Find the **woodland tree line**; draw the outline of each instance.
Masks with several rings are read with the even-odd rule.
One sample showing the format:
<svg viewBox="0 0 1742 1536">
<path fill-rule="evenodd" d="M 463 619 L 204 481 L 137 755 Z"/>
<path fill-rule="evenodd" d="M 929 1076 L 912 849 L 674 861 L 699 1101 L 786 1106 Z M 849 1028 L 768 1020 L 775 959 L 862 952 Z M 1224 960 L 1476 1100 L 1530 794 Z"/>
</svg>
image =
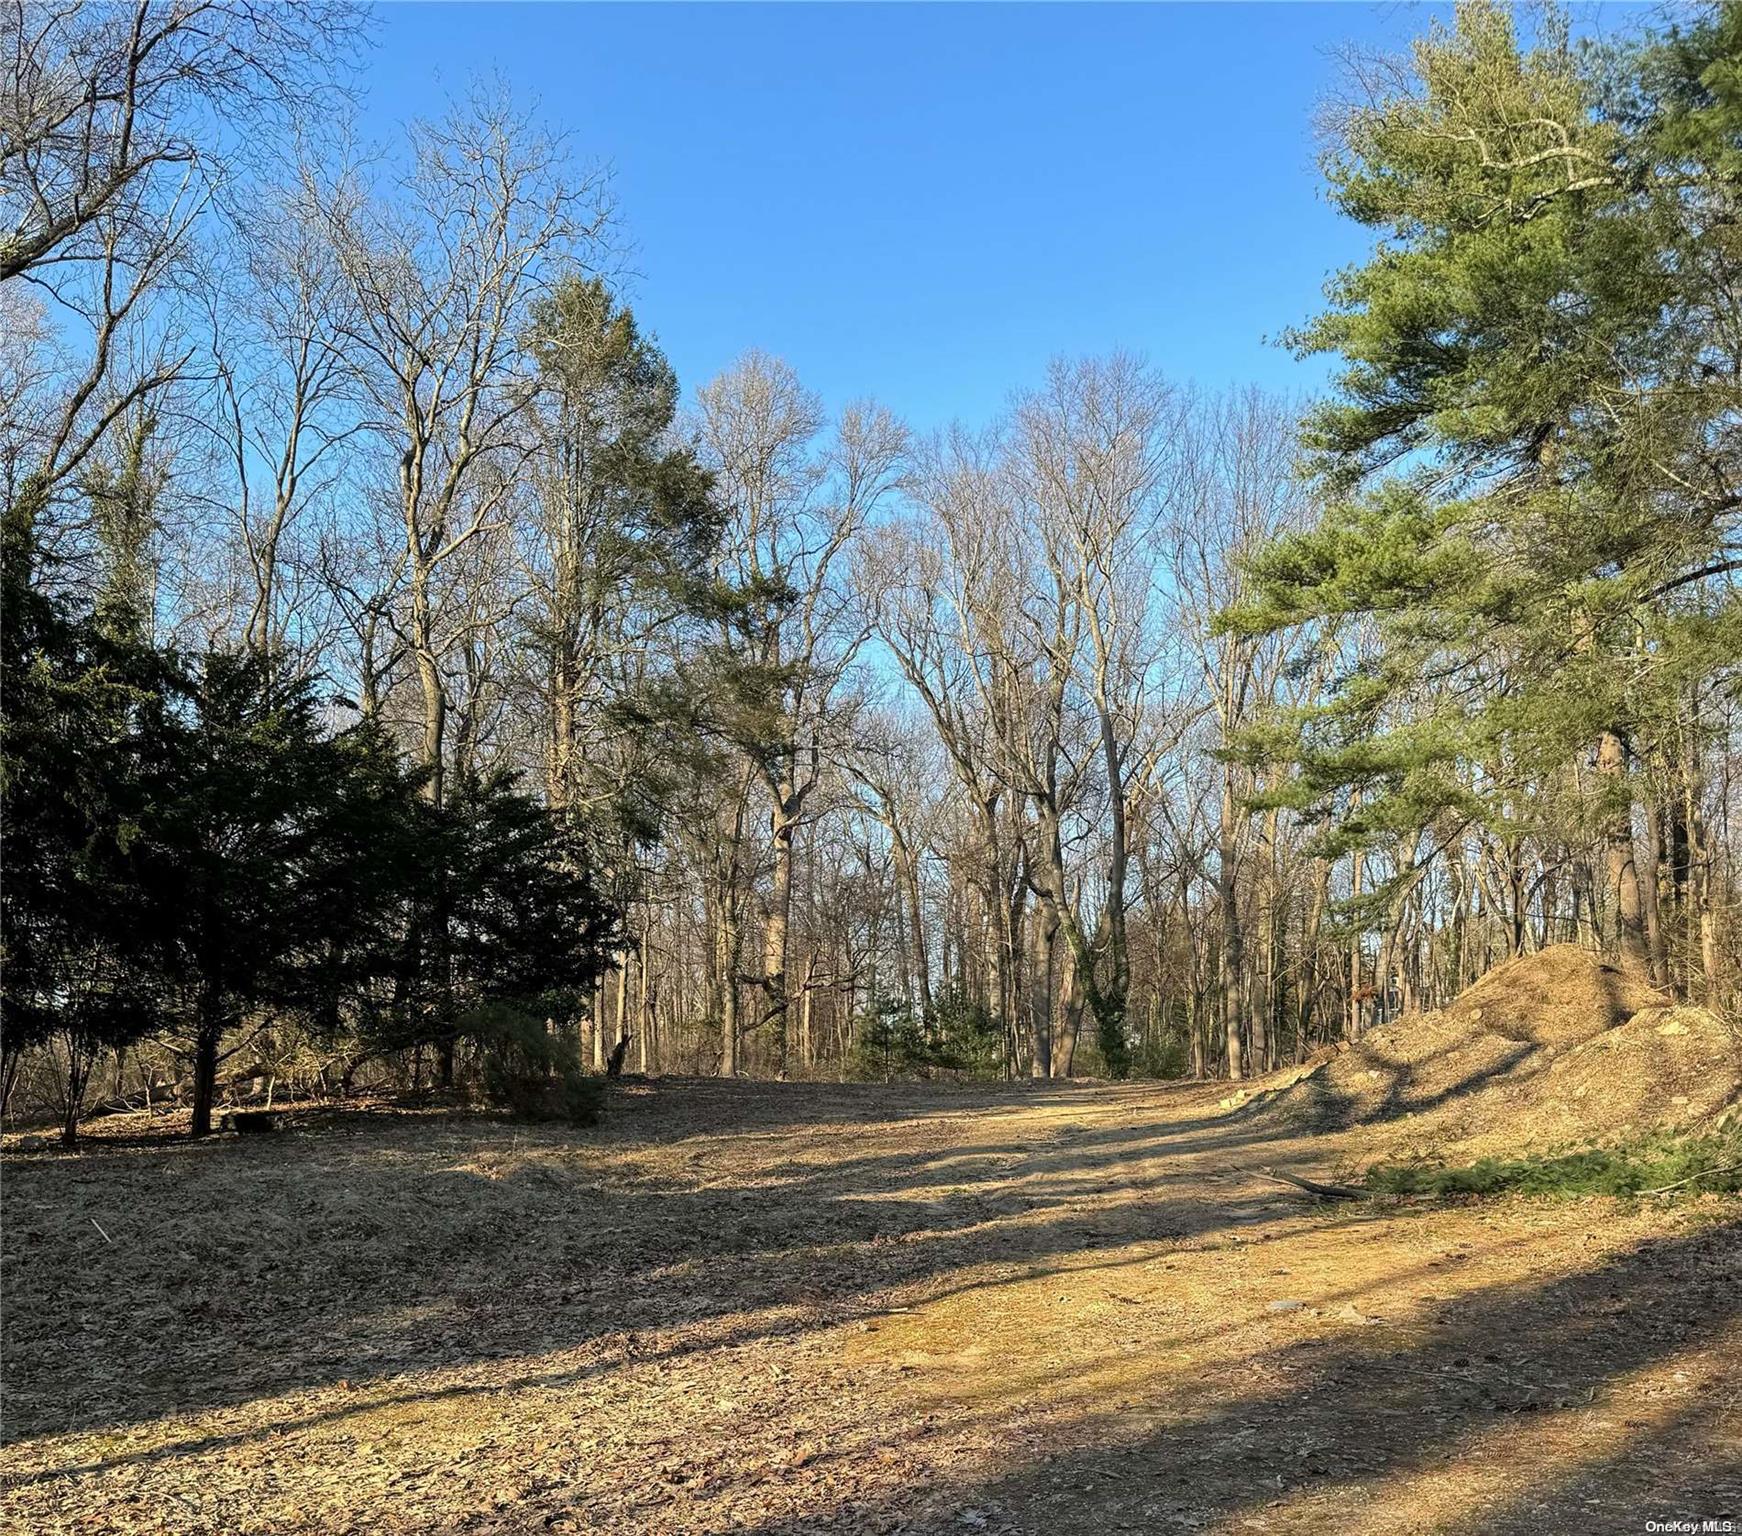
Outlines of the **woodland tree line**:
<svg viewBox="0 0 1742 1536">
<path fill-rule="evenodd" d="M 0 322 L 4 636 L 4 1089 L 75 1128 L 84 1101 L 188 1093 L 202 1133 L 225 1089 L 475 1086 L 522 1107 L 583 1107 L 587 1073 L 1251 1075 L 1453 994 L 1500 959 L 1564 939 L 1602 947 L 1690 998 L 1729 1008 L 1738 994 L 1737 658 L 1742 652 L 1742 7 L 1684 11 L 1674 28 L 1591 43 L 1551 13 L 1521 42 L 1510 11 L 1470 4 L 1401 59 L 1350 58 L 1325 128 L 1328 193 L 1375 241 L 1291 344 L 1338 361 L 1322 401 L 1201 392 L 1130 355 L 1056 362 L 993 423 L 919 435 L 873 402 L 829 411 L 784 362 L 754 351 L 688 395 L 611 275 L 616 231 L 606 178 L 490 85 L 380 147 L 343 132 L 367 24 L 340 6 L 165 0 L 5 6 Z"/>
</svg>

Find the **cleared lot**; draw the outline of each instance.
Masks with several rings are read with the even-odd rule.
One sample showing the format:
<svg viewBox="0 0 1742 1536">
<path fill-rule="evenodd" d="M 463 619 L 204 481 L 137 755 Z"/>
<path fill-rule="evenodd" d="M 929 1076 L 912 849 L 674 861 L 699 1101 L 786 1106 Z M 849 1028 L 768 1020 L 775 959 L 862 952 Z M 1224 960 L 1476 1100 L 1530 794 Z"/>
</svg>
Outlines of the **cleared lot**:
<svg viewBox="0 0 1742 1536">
<path fill-rule="evenodd" d="M 1646 1520 L 1742 1514 L 1742 1209 L 1734 1199 L 1323 1208 L 1291 1198 L 1252 1169 L 1336 1170 L 1339 1139 L 1299 1137 L 1219 1107 L 1214 1092 L 1149 1085 L 976 1089 L 664 1081 L 623 1087 L 597 1130 L 530 1127 L 453 1113 L 311 1115 L 276 1137 L 193 1144 L 118 1139 L 143 1127 L 111 1121 L 87 1152 L 10 1154 L 5 1166 L 5 1438 L 0 1526 L 33 1531 L 307 1532 L 734 1531 L 1639 1531 Z"/>
</svg>

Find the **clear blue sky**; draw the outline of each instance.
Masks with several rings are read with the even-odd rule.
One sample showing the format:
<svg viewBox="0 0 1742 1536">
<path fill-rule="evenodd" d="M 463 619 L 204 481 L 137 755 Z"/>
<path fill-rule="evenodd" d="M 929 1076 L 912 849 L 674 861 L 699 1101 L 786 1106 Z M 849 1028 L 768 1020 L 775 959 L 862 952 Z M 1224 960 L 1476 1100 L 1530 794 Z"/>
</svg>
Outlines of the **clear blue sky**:
<svg viewBox="0 0 1742 1536">
<path fill-rule="evenodd" d="M 431 114 L 476 71 L 497 71 L 585 153 L 609 163 L 635 270 L 631 298 L 691 389 L 751 345 L 785 356 L 831 404 L 870 394 L 920 426 L 988 417 L 1053 354 L 1139 349 L 1177 378 L 1308 390 L 1325 377 L 1322 363 L 1298 363 L 1267 339 L 1313 312 L 1327 271 L 1363 253 L 1365 238 L 1325 204 L 1314 165 L 1313 108 L 1337 73 L 1332 51 L 1341 42 L 1401 44 L 1434 14 L 1417 4 L 1086 6 L 387 5 L 368 75 L 371 137 L 408 115 Z"/>
</svg>

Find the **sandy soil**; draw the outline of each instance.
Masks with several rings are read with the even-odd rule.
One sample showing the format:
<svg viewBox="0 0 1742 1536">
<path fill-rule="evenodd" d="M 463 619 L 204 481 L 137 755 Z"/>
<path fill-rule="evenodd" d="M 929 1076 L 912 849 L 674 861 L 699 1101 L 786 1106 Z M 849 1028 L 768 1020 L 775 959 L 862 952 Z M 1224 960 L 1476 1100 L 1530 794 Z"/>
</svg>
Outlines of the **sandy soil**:
<svg viewBox="0 0 1742 1536">
<path fill-rule="evenodd" d="M 1742 1518 L 1742 1208 L 1736 1199 L 1319 1208 L 1257 1177 L 1260 1166 L 1334 1174 L 1350 1146 L 1217 1105 L 1217 1091 L 1161 1087 L 883 1088 L 669 1081 L 619 1089 L 599 1129 L 529 1128 L 461 1114 L 311 1115 L 277 1137 L 129 1144 L 124 1121 L 85 1153 L 13 1152 L 4 1163 L 4 1404 L 0 1529 L 49 1533 L 756 1532 L 1640 1532 L 1648 1519 Z"/>
</svg>

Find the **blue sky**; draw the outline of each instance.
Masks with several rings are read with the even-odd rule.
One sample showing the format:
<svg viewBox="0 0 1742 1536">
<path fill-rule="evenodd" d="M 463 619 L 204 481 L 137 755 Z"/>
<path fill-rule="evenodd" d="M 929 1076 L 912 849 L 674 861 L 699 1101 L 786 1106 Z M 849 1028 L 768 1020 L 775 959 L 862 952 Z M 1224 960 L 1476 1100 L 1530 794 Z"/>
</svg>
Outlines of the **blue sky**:
<svg viewBox="0 0 1742 1536">
<path fill-rule="evenodd" d="M 1086 6 L 397 4 L 383 8 L 379 45 L 368 67 L 368 130 L 377 137 L 408 115 L 431 114 L 476 71 L 498 72 L 586 154 L 611 164 L 623 231 L 633 246 L 631 300 L 691 388 L 755 345 L 786 357 L 832 405 L 869 394 L 920 426 L 987 418 L 1053 354 L 1139 349 L 1173 376 L 1214 386 L 1249 381 L 1296 392 L 1316 387 L 1326 372 L 1266 340 L 1314 311 L 1326 272 L 1364 252 L 1365 237 L 1324 202 L 1314 164 L 1313 110 L 1338 71 L 1332 52 L 1341 42 L 1399 45 L 1429 22 L 1426 5 L 1308 4 Z"/>
</svg>

